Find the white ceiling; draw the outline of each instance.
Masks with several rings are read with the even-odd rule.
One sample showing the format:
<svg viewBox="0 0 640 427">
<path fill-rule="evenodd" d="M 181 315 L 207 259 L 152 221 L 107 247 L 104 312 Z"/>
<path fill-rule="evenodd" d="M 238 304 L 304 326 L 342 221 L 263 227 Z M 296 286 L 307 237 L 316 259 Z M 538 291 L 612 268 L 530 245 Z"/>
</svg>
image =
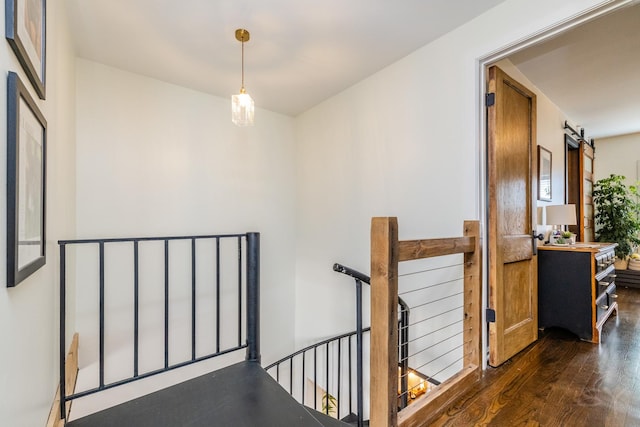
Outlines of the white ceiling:
<svg viewBox="0 0 640 427">
<path fill-rule="evenodd" d="M 640 5 L 624 8 L 576 28 L 549 41 L 514 54 L 509 59 L 547 96 L 570 118 L 574 125 L 584 127 L 587 137 L 598 138 L 640 132 Z"/>
<path fill-rule="evenodd" d="M 251 40 L 245 44 L 245 85 L 258 107 L 294 116 L 345 89 L 505 0 L 348 0 L 86 0 L 66 0 L 77 56 L 225 98 L 239 91 L 241 46 L 233 34 L 237 28 L 247 28 L 251 34 Z M 577 125 L 584 127 L 588 136 L 596 138 L 640 131 L 640 4 L 602 17 L 546 42 L 512 55 L 509 59 Z"/>
<path fill-rule="evenodd" d="M 251 40 L 245 44 L 245 85 L 258 107 L 294 116 L 330 97 L 486 11 L 505 0 L 321 0 L 66 0 L 77 56 L 221 97 L 228 97 L 240 89 L 241 44 L 234 37 L 236 28 L 246 28 L 251 34 Z"/>
</svg>

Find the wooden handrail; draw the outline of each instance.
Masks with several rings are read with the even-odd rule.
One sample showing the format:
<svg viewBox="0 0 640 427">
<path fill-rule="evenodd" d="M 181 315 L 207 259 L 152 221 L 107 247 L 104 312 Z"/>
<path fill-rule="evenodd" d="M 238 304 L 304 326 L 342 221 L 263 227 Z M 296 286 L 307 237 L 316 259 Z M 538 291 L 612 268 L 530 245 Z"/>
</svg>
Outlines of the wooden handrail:
<svg viewBox="0 0 640 427">
<path fill-rule="evenodd" d="M 448 238 L 419 240 L 403 241 L 398 242 L 399 246 L 399 260 L 400 262 L 420 259 L 448 255 L 472 252 L 475 246 L 475 237 L 458 237 L 456 238 Z"/>
<path fill-rule="evenodd" d="M 371 230 L 371 338 L 370 425 L 376 427 L 403 427 L 425 425 L 443 411 L 455 397 L 480 378 L 481 353 L 481 271 L 480 226 L 478 221 L 465 221 L 463 237 L 398 241 L 398 223 L 395 217 L 377 217 L 372 219 Z M 398 262 L 464 253 L 464 293 L 463 370 L 399 413 L 397 392 L 398 382 L 397 322 L 398 290 Z"/>
</svg>

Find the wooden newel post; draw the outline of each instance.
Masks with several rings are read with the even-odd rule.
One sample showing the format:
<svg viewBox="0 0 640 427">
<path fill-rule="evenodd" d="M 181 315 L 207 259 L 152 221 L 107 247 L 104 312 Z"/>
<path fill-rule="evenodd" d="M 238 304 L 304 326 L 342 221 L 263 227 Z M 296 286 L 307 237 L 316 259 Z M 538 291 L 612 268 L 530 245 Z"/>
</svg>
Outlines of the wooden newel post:
<svg viewBox="0 0 640 427">
<path fill-rule="evenodd" d="M 370 388 L 370 426 L 375 427 L 397 427 L 398 381 L 398 263 L 399 259 L 397 218 L 393 217 L 377 217 L 372 219 L 371 234 L 371 333 L 370 368 L 371 373 Z"/>
<path fill-rule="evenodd" d="M 482 318 L 481 295 L 481 262 L 482 260 L 481 249 L 480 226 L 479 221 L 464 221 L 464 237 L 474 237 L 474 248 L 473 252 L 467 252 L 464 256 L 464 333 L 463 341 L 464 343 L 464 366 L 481 366 L 481 360 L 482 349 L 481 338 Z"/>
</svg>

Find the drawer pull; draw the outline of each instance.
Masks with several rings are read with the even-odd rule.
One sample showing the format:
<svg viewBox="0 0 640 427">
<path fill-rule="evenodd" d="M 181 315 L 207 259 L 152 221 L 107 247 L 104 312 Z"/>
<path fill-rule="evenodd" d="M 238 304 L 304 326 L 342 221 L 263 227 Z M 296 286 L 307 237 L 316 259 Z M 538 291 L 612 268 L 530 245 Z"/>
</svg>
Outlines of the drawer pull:
<svg viewBox="0 0 640 427">
<path fill-rule="evenodd" d="M 609 296 L 613 299 L 617 299 L 618 297 L 618 295 L 616 294 L 612 294 Z"/>
<path fill-rule="evenodd" d="M 600 309 L 607 310 L 609 309 L 609 306 L 607 305 L 601 305 L 600 307 L 602 308 Z"/>
<path fill-rule="evenodd" d="M 608 286 L 609 284 L 609 282 L 601 281 L 600 281 L 597 283 L 601 286 Z"/>
</svg>

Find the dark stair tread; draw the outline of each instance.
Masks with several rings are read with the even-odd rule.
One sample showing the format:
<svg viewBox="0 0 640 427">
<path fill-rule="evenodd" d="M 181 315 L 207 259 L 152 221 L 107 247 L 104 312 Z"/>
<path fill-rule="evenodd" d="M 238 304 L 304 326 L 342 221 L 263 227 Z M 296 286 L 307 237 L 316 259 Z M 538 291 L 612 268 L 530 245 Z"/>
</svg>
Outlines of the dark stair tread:
<svg viewBox="0 0 640 427">
<path fill-rule="evenodd" d="M 345 423 L 316 410 L 306 407 L 304 408 L 313 416 L 325 427 L 346 427 L 350 424 Z"/>
<path fill-rule="evenodd" d="M 339 424 L 330 424 L 322 423 L 296 401 L 256 362 L 241 362 L 113 407 L 67 423 L 67 427 L 176 427 L 209 427 L 213 426 L 256 427 L 308 426 L 313 427 L 345 425 L 336 420 Z"/>
<path fill-rule="evenodd" d="M 344 423 L 322 412 L 317 411 L 313 409 L 305 407 L 305 409 L 319 421 L 325 427 L 347 427 L 349 424 Z"/>
<path fill-rule="evenodd" d="M 349 425 L 352 425 L 357 426 L 358 419 L 356 414 L 352 413 L 341 419 L 341 421 Z M 364 420 L 363 422 L 363 426 L 369 426 L 369 420 Z"/>
</svg>

